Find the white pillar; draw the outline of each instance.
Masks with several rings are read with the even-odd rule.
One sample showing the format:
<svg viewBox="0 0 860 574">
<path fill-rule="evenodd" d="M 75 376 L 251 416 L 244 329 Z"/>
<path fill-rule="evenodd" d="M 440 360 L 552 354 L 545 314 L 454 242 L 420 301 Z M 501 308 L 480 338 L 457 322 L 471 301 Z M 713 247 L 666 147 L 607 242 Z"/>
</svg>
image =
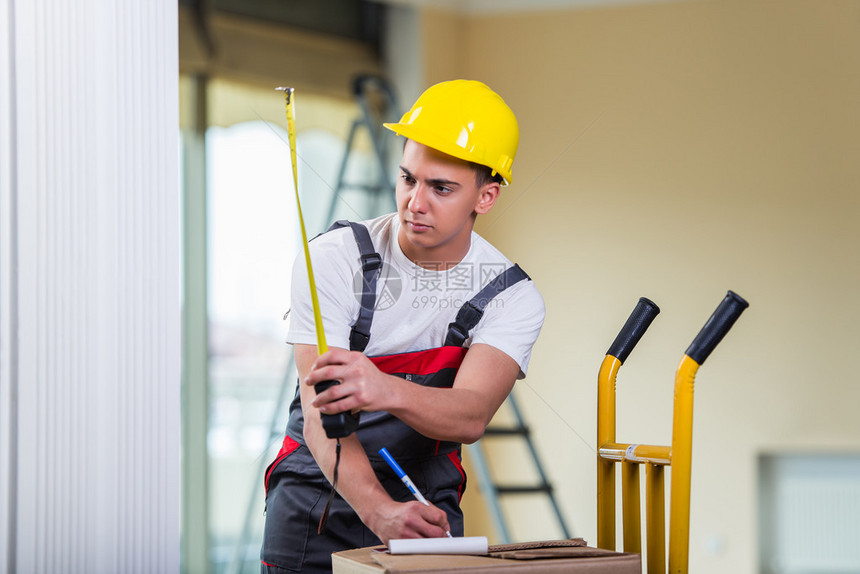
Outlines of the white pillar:
<svg viewBox="0 0 860 574">
<path fill-rule="evenodd" d="M 0 509 L 0 572 L 176 572 L 179 567 L 180 246 L 179 221 L 177 7 L 175 0 L 0 0 L 0 307 Z"/>
</svg>

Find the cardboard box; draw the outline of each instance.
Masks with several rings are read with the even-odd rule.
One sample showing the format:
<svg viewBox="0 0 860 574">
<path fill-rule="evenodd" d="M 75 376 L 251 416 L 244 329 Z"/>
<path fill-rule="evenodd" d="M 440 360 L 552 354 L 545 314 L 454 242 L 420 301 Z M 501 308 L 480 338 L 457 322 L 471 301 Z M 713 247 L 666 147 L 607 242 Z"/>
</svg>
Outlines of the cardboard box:
<svg viewBox="0 0 860 574">
<path fill-rule="evenodd" d="M 464 572 L 468 574 L 488 574 L 498 572 L 505 574 L 546 574 L 577 573 L 602 574 L 641 574 L 641 558 L 639 554 L 615 552 L 586 546 L 582 539 L 544 541 L 490 546 L 488 556 L 450 555 L 390 555 L 380 546 L 337 552 L 332 555 L 333 574 L 455 574 Z"/>
</svg>

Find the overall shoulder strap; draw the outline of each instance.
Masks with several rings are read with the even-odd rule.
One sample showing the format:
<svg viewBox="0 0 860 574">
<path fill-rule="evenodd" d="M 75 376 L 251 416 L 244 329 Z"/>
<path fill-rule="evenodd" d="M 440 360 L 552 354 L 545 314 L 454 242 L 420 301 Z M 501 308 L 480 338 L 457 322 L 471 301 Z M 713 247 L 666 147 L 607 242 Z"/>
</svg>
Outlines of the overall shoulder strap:
<svg viewBox="0 0 860 574">
<path fill-rule="evenodd" d="M 471 331 L 480 320 L 487 304 L 497 295 L 506 289 L 522 280 L 530 280 L 529 276 L 515 263 L 492 280 L 476 295 L 462 306 L 457 315 L 455 321 L 449 324 L 444 345 L 462 346 Z"/>
<path fill-rule="evenodd" d="M 329 231 L 335 229 L 350 226 L 360 252 L 363 276 L 359 315 L 351 330 L 350 337 L 350 350 L 363 351 L 369 343 L 370 332 L 376 301 L 376 292 L 377 280 L 382 263 L 381 256 L 376 252 L 368 231 L 364 225 L 344 220 L 338 220 L 329 227 Z"/>
</svg>

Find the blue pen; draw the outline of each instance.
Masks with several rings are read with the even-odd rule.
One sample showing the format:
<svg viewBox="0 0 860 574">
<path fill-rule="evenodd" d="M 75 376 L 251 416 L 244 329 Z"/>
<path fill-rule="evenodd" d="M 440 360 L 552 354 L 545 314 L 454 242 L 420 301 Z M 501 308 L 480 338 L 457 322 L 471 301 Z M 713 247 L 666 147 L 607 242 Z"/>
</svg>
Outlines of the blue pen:
<svg viewBox="0 0 860 574">
<path fill-rule="evenodd" d="M 385 447 L 379 450 L 379 453 L 388 464 L 394 471 L 403 483 L 410 491 L 417 500 L 427 506 L 431 505 L 420 492 L 409 477 L 392 457 Z M 448 537 L 452 536 L 449 531 L 445 531 Z"/>
</svg>

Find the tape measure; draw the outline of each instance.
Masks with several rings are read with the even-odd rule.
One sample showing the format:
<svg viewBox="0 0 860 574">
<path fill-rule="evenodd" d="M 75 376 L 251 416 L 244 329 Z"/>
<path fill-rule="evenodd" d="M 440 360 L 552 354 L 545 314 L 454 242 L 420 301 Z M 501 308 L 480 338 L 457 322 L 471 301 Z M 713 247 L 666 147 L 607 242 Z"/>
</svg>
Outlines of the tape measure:
<svg viewBox="0 0 860 574">
<path fill-rule="evenodd" d="M 289 143 L 296 202 L 306 263 L 313 310 L 318 351 L 320 355 L 328 351 L 321 315 L 305 226 L 302 212 L 298 186 L 294 97 L 294 89 L 289 87 L 279 87 L 275 90 L 284 91 Z M 321 414 L 322 424 L 329 438 L 338 438 L 347 436 L 357 429 L 359 420 L 359 413 L 346 412 L 333 415 Z M 340 382 L 331 380 L 321 382 L 314 386 L 317 394 Z"/>
</svg>

